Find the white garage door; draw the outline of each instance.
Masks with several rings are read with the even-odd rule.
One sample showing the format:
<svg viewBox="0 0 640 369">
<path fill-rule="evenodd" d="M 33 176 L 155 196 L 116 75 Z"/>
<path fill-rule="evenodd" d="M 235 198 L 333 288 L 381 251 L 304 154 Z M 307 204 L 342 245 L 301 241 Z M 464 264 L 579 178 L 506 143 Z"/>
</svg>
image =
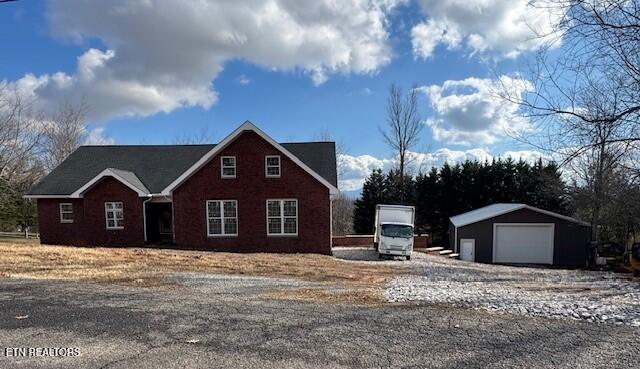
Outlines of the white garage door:
<svg viewBox="0 0 640 369">
<path fill-rule="evenodd" d="M 520 263 L 543 264 L 553 264 L 554 224 L 520 224 L 516 223 L 506 224 L 496 224 L 494 226 L 494 238 L 493 261 L 499 263 Z"/>
</svg>

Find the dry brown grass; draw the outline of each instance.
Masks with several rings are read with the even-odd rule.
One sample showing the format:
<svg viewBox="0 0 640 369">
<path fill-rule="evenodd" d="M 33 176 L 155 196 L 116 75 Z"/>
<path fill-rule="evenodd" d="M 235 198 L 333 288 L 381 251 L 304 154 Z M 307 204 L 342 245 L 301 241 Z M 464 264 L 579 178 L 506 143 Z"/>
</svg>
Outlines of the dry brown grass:
<svg viewBox="0 0 640 369">
<path fill-rule="evenodd" d="M 272 292 L 265 295 L 267 297 L 281 300 L 302 301 L 308 301 L 321 302 L 335 304 L 343 304 L 373 306 L 385 303 L 382 286 L 372 286 L 370 287 L 342 288 L 334 288 L 330 289 L 322 288 L 305 288 Z"/>
<path fill-rule="evenodd" d="M 374 306 L 379 305 L 385 302 L 381 286 L 375 286 L 368 288 L 337 289 L 315 288 L 310 288 L 278 291 L 265 294 L 266 297 L 276 299 L 298 301 L 316 301 L 328 303 L 345 304 Z"/>
<path fill-rule="evenodd" d="M 244 254 L 215 252 L 127 248 L 94 248 L 13 244 L 0 244 L 0 277 L 17 277 L 39 279 L 81 280 L 85 281 L 129 284 L 154 287 L 167 284 L 160 278 L 171 272 L 198 272 L 203 273 L 287 277 L 317 282 L 326 282 L 348 286 L 360 292 L 354 294 L 316 290 L 297 290 L 275 295 L 271 297 L 305 300 L 319 300 L 331 302 L 359 302 L 366 303 L 382 300 L 381 288 L 386 280 L 400 272 L 387 266 L 343 261 L 329 256 L 310 254 L 270 254 L 266 253 Z"/>
</svg>

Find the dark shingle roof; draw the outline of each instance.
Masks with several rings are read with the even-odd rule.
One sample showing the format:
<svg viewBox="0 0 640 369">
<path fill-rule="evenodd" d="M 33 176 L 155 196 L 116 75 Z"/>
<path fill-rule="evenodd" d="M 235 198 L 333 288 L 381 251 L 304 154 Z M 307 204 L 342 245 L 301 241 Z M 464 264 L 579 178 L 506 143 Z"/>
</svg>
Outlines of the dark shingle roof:
<svg viewBox="0 0 640 369">
<path fill-rule="evenodd" d="M 74 192 L 107 168 L 114 168 L 118 170 L 131 172 L 152 193 L 159 193 L 216 145 L 207 143 L 206 145 L 134 145 L 82 146 L 75 151 L 63 162 L 43 179 L 30 191 L 29 195 L 68 195 Z M 333 142 L 311 142 L 307 143 L 285 143 L 281 145 L 293 154 L 332 185 L 337 186 L 335 147 Z"/>
<path fill-rule="evenodd" d="M 297 157 L 310 168 L 317 173 L 335 187 L 337 188 L 337 169 L 335 143 L 333 142 L 311 142 L 307 143 L 284 143 L 280 145 Z"/>
</svg>

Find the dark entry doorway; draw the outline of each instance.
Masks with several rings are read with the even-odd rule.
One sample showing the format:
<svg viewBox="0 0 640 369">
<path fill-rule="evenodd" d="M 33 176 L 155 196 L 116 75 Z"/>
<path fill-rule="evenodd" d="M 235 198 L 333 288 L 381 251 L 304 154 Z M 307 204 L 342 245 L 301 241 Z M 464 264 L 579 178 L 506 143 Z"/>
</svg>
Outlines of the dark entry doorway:
<svg viewBox="0 0 640 369">
<path fill-rule="evenodd" d="M 173 243 L 173 234 L 172 207 L 172 203 L 168 202 L 164 203 L 154 203 L 152 202 L 147 204 L 146 208 L 147 232 L 147 243 L 154 244 L 168 244 Z"/>
</svg>

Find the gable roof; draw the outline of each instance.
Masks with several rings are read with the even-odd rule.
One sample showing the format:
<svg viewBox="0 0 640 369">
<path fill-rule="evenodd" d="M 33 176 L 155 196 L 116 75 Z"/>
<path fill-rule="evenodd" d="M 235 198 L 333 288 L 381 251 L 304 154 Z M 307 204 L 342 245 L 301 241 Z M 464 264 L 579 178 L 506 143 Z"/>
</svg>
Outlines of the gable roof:
<svg viewBox="0 0 640 369">
<path fill-rule="evenodd" d="M 105 177 L 112 177 L 125 185 L 134 191 L 140 196 L 149 196 L 151 193 L 133 172 L 114 168 L 107 168 L 71 194 L 70 197 L 75 198 L 82 197 L 84 193 Z"/>
<path fill-rule="evenodd" d="M 261 130 L 250 121 L 245 121 L 243 124 L 222 140 L 219 144 L 214 147 L 188 169 L 172 182 L 162 191 L 161 195 L 170 195 L 173 190 L 179 186 L 202 167 L 206 164 L 218 153 L 230 144 L 244 132 L 254 132 L 291 160 L 309 174 L 329 189 L 330 194 L 338 194 L 337 184 L 332 183 L 311 168 L 308 165 L 282 145 L 276 142 L 269 136 Z M 335 146 L 333 151 L 329 156 L 335 160 Z M 321 163 L 321 160 L 316 160 L 315 164 Z M 331 172 L 336 170 L 334 165 Z M 302 149 L 297 151 L 304 152 Z"/>
<path fill-rule="evenodd" d="M 127 145 L 81 146 L 56 168 L 41 180 L 26 196 L 31 198 L 46 197 L 70 197 L 88 183 L 107 169 L 111 170 L 130 184 L 142 191 L 151 194 L 159 194 L 169 185 L 215 147 L 215 143 L 203 145 Z M 335 147 L 334 142 L 309 142 L 307 143 L 284 143 L 280 145 L 333 186 L 337 186 Z"/>
<path fill-rule="evenodd" d="M 106 146 L 82 146 L 75 151 L 64 161 L 44 178 L 29 192 L 28 196 L 35 197 L 42 195 L 56 195 L 67 196 L 71 195 L 106 169 L 113 168 L 134 173 L 141 183 L 152 193 L 158 193 L 169 183 L 183 172 L 203 155 L 211 149 L 212 145 L 108 145 Z"/>
<path fill-rule="evenodd" d="M 450 220 L 455 227 L 460 227 L 478 222 L 521 209 L 526 209 L 555 217 L 587 226 L 590 224 L 567 216 L 566 216 L 520 203 L 496 203 L 451 217 Z"/>
</svg>

